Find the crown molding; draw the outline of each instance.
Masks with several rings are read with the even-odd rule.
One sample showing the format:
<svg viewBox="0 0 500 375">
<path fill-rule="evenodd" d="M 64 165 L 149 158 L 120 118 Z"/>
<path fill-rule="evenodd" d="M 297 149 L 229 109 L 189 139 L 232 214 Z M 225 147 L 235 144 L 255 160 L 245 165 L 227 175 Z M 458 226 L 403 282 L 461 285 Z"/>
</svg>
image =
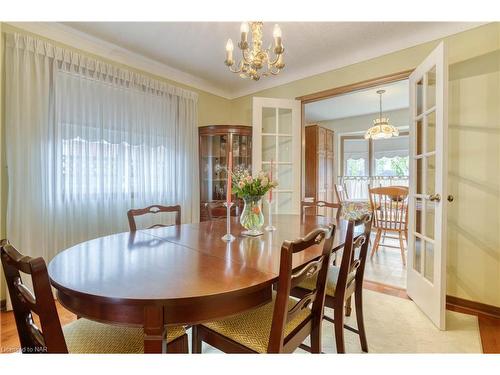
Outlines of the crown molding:
<svg viewBox="0 0 500 375">
<path fill-rule="evenodd" d="M 273 76 L 272 80 L 262 81 L 258 81 L 258 86 L 242 88 L 231 92 L 233 99 L 257 93 L 269 89 L 320 74 L 372 59 L 446 37 L 455 34 L 487 24 L 489 22 L 449 22 L 426 30 L 418 33 L 409 35 L 405 37 L 396 38 L 382 45 L 375 45 L 355 51 L 354 53 L 340 55 L 328 61 L 312 66 L 305 66 L 285 75 L 279 76 Z"/>
<path fill-rule="evenodd" d="M 5 22 L 12 26 L 102 57 L 173 81 L 200 90 L 231 100 L 256 93 L 303 79 L 365 61 L 439 39 L 487 24 L 489 22 L 449 22 L 409 35 L 388 41 L 382 45 L 374 45 L 357 50 L 349 54 L 341 54 L 329 60 L 313 66 L 304 66 L 284 75 L 271 77 L 272 79 L 259 81 L 256 86 L 253 81 L 249 86 L 239 89 L 228 89 L 200 77 L 187 73 L 114 44 L 92 36 L 57 22 Z"/>
<path fill-rule="evenodd" d="M 228 99 L 232 99 L 232 93 L 204 79 L 177 69 L 114 44 L 92 36 L 57 22 L 4 22 L 12 26 L 46 38 L 116 62 L 122 64 L 168 79 L 172 81 Z"/>
</svg>

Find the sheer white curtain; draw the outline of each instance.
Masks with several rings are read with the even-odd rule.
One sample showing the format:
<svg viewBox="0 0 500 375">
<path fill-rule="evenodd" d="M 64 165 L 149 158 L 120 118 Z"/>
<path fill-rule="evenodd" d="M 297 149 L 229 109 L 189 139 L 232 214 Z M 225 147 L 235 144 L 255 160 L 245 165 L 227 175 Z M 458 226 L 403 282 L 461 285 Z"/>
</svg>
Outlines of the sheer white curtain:
<svg viewBox="0 0 500 375">
<path fill-rule="evenodd" d="M 7 36 L 6 61 L 6 140 L 9 188 L 8 193 L 7 234 L 9 240 L 25 254 L 44 257 L 47 262 L 59 251 L 81 241 L 112 233 L 128 230 L 126 211 L 133 207 L 143 207 L 153 204 L 181 204 L 183 222 L 197 221 L 199 217 L 197 117 L 197 94 L 175 87 L 54 46 L 49 43 L 19 34 L 11 34 Z"/>
</svg>

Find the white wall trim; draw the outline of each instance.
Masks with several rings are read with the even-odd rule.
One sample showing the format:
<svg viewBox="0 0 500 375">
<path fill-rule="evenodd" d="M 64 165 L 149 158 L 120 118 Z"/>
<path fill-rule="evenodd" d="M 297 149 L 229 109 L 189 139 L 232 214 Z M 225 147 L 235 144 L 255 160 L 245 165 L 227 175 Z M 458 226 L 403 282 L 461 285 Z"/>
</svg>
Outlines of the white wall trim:
<svg viewBox="0 0 500 375">
<path fill-rule="evenodd" d="M 204 79 L 182 71 L 119 46 L 74 29 L 61 23 L 53 22 L 5 22 L 10 25 L 75 48 L 140 70 L 210 93 L 228 99 L 232 98 L 231 93 L 217 85 Z"/>
</svg>

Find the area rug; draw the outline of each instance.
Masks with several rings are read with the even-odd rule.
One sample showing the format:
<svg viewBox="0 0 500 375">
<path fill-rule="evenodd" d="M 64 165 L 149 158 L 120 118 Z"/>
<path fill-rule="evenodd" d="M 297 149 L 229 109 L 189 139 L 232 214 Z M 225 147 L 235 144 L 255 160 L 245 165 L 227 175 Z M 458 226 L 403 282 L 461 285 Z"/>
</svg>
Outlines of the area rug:
<svg viewBox="0 0 500 375">
<path fill-rule="evenodd" d="M 368 344 L 370 353 L 482 353 L 482 348 L 477 317 L 470 315 L 447 311 L 447 331 L 438 330 L 412 301 L 368 290 L 364 290 L 364 310 Z M 335 342 L 333 334 L 333 324 L 323 320 L 323 342 L 322 349 L 324 353 L 336 353 Z M 362 353 L 357 335 L 346 330 L 345 335 L 346 353 Z M 346 324 L 356 327 L 355 311 L 353 307 L 352 317 L 346 318 Z M 203 353 L 221 353 L 216 349 L 203 343 Z M 326 308 L 326 314 L 333 317 L 333 310 Z M 306 353 L 302 350 L 298 349 L 295 353 Z"/>
</svg>

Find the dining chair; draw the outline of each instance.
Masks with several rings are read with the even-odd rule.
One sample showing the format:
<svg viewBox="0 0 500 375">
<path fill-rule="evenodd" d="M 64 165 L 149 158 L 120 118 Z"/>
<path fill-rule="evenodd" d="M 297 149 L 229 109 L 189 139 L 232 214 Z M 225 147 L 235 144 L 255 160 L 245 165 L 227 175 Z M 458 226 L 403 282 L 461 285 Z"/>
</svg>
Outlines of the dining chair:
<svg viewBox="0 0 500 375">
<path fill-rule="evenodd" d="M 5 240 L 2 240 L 0 250 L 1 260 L 11 300 L 22 353 L 91 353 L 95 354 L 128 353 L 144 353 L 144 336 L 142 328 L 117 326 L 100 323 L 81 318 L 62 327 L 60 322 L 52 292 L 45 261 L 42 257 L 34 258 L 23 255 Z M 188 353 L 188 339 L 184 327 L 168 327 L 166 336 L 167 352 L 174 353 Z M 31 279 L 32 289 L 21 280 L 21 274 Z M 37 315 L 41 329 L 37 325 L 32 313 Z"/>
<path fill-rule="evenodd" d="M 343 204 L 341 203 L 349 199 L 349 197 L 345 183 L 341 184 L 335 184 L 335 192 L 338 203 Z"/>
<path fill-rule="evenodd" d="M 150 214 L 154 214 L 168 212 L 175 212 L 175 225 L 181 225 L 181 205 L 167 206 L 157 205 L 153 205 L 148 207 L 139 209 L 132 209 L 128 210 L 127 214 L 129 225 L 130 231 L 136 231 L 137 229 L 135 217 Z M 145 229 L 150 229 L 158 227 L 163 227 L 168 226 L 163 224 L 155 224 Z"/>
<path fill-rule="evenodd" d="M 225 205 L 225 201 L 214 201 L 205 203 L 205 208 L 207 217 L 209 221 L 221 219 L 225 219 L 227 216 L 227 209 Z M 239 206 L 239 202 L 236 201 L 234 205 L 230 208 L 230 216 L 239 216 L 240 207 Z"/>
<path fill-rule="evenodd" d="M 321 353 L 321 322 L 323 313 L 327 273 L 335 232 L 335 227 L 332 223 L 327 229 L 319 228 L 312 231 L 303 238 L 292 241 L 286 241 L 281 245 L 280 268 L 277 284 L 277 290 L 272 296 L 272 301 L 262 306 L 234 316 L 201 324 L 193 327 L 192 338 L 192 347 L 193 353 L 201 353 L 203 341 L 225 352 L 236 353 L 292 353 L 309 335 L 311 339 L 311 352 L 316 353 Z M 298 270 L 292 270 L 292 256 L 303 256 L 300 254 L 313 247 L 322 245 L 321 255 L 307 263 Z M 290 290 L 305 280 L 315 278 L 314 288 L 306 295 L 298 301 L 290 296 Z"/>
<path fill-rule="evenodd" d="M 373 188 L 369 190 L 370 203 L 373 214 L 373 228 L 376 229 L 376 234 L 370 257 L 372 258 L 377 251 L 381 243 L 384 247 L 399 248 L 401 252 L 402 262 L 406 266 L 404 239 L 408 240 L 408 204 L 407 200 L 408 194 L 408 188 L 401 186 L 390 186 L 384 187 Z M 398 237 L 389 237 L 399 239 L 399 246 L 393 246 L 384 242 L 387 233 L 396 233 Z"/>
<path fill-rule="evenodd" d="M 342 205 L 339 203 L 332 203 L 324 201 L 307 201 L 303 200 L 301 203 L 301 215 L 313 214 L 319 216 L 325 216 L 327 215 L 322 215 L 318 213 L 318 209 L 324 208 L 326 209 L 330 208 L 336 210 L 336 217 L 340 219 Z"/>
<path fill-rule="evenodd" d="M 366 214 L 358 219 L 349 221 L 340 266 L 330 266 L 327 279 L 326 290 L 325 306 L 334 309 L 334 315 L 333 319 L 325 314 L 322 318 L 333 323 L 334 323 L 334 334 L 338 353 L 345 353 L 344 328 L 359 335 L 361 347 L 364 352 L 368 352 L 368 347 L 364 323 L 363 312 L 362 290 L 365 266 L 368 249 L 368 240 L 370 236 L 372 221 L 370 214 Z M 291 291 L 291 295 L 298 298 L 302 298 L 310 293 L 314 286 L 314 279 L 304 281 Z M 357 329 L 344 324 L 344 306 L 346 316 L 350 315 L 351 311 L 350 307 L 352 296 L 354 296 L 357 325 Z M 355 230 L 359 227 L 363 228 L 360 230 Z M 358 247 L 360 250 L 357 254 Z"/>
</svg>

